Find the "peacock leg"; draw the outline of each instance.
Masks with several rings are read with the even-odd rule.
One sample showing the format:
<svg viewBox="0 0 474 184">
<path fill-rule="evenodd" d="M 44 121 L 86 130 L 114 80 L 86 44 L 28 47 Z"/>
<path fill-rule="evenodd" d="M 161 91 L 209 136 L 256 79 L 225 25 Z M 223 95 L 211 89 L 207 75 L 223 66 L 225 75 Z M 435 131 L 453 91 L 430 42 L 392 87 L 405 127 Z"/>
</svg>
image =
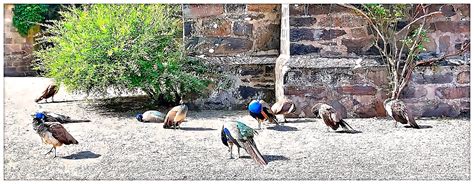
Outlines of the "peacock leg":
<svg viewBox="0 0 474 184">
<path fill-rule="evenodd" d="M 258 130 L 261 130 L 261 123 L 260 119 L 257 119 L 258 123 Z"/>
<path fill-rule="evenodd" d="M 237 146 L 238 150 L 238 157 L 236 158 L 240 158 L 240 148 L 238 147 Z"/>
<path fill-rule="evenodd" d="M 397 123 L 398 122 L 394 121 L 394 127 L 397 128 Z"/>
<path fill-rule="evenodd" d="M 47 155 L 52 152 L 53 148 L 54 149 L 54 145 L 47 153 L 44 154 Z"/>
<path fill-rule="evenodd" d="M 230 159 L 233 159 L 232 153 L 232 149 L 233 145 L 231 142 L 229 146 L 230 152 Z"/>
<path fill-rule="evenodd" d="M 56 158 L 57 157 L 56 152 L 56 147 L 52 147 L 54 148 L 54 157 L 52 158 Z"/>
</svg>

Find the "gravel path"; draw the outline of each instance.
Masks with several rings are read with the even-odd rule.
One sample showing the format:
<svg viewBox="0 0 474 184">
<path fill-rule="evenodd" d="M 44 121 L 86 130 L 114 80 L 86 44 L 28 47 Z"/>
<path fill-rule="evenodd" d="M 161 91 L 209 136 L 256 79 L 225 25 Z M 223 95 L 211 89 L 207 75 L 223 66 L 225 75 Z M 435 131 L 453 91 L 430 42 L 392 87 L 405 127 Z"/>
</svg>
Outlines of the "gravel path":
<svg viewBox="0 0 474 184">
<path fill-rule="evenodd" d="M 183 130 L 164 130 L 161 123 L 141 123 L 135 120 L 133 115 L 138 112 L 139 103 L 129 102 L 130 108 L 125 108 L 107 109 L 92 101 L 81 100 L 84 96 L 68 94 L 62 88 L 54 100 L 63 102 L 43 104 L 44 109 L 71 116 L 76 119 L 90 119 L 92 122 L 64 124 L 65 128 L 79 141 L 78 145 L 64 146 L 58 149 L 58 158 L 43 155 L 50 147 L 41 143 L 40 138 L 32 129 L 30 114 L 34 113 L 38 107 L 33 101 L 48 83 L 50 79 L 40 78 L 5 78 L 4 112 L 5 116 L 4 131 L 4 176 L 5 180 L 140 180 L 164 180 L 241 179 L 246 180 L 283 179 L 292 180 L 303 179 L 326 180 L 470 180 L 470 126 L 469 119 L 452 119 L 418 120 L 418 123 L 427 128 L 417 130 L 403 127 L 394 128 L 390 119 L 347 119 L 348 124 L 362 132 L 355 134 L 328 132 L 320 119 L 290 119 L 284 126 L 276 127 L 270 126 L 256 137 L 257 146 L 270 162 L 266 167 L 259 166 L 243 151 L 244 158 L 230 160 L 226 147 L 221 144 L 219 131 L 223 122 L 241 119 L 253 128 L 258 124 L 244 111 L 191 111 L 182 126 Z M 124 112 L 116 112 L 120 109 Z"/>
</svg>

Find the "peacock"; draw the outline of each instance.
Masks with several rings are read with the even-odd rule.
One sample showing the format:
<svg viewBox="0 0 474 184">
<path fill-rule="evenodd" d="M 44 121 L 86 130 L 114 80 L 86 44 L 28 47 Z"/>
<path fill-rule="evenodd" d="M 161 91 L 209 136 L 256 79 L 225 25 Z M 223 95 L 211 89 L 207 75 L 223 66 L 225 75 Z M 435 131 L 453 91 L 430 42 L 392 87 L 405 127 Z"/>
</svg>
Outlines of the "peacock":
<svg viewBox="0 0 474 184">
<path fill-rule="evenodd" d="M 285 98 L 284 99 L 277 101 L 271 108 L 272 112 L 276 115 L 280 115 L 279 114 L 283 115 L 283 118 L 285 123 L 287 122 L 285 116 L 286 115 L 292 113 L 294 113 L 296 110 L 295 104 L 290 100 Z"/>
<path fill-rule="evenodd" d="M 337 130 L 340 125 L 344 130 L 349 130 L 354 131 L 354 130 L 348 123 L 343 120 L 339 112 L 337 111 L 331 106 L 327 104 L 322 103 L 318 103 L 312 107 L 312 111 L 317 117 L 321 117 L 326 125 L 328 126 L 328 132 L 330 128 L 334 130 Z"/>
<path fill-rule="evenodd" d="M 147 111 L 142 114 L 138 114 L 136 115 L 136 119 L 141 122 L 163 122 L 165 118 L 165 114 L 162 113 L 158 111 L 154 110 L 150 110 L 148 111 Z"/>
<path fill-rule="evenodd" d="M 71 118 L 69 116 L 56 113 L 42 110 L 40 110 L 36 112 L 38 112 L 44 114 L 45 118 L 44 119 L 45 122 L 58 122 L 62 124 L 67 123 L 84 122 L 90 122 L 90 120 L 74 120 Z M 35 117 L 35 114 L 33 114 L 32 117 Z"/>
<path fill-rule="evenodd" d="M 257 100 L 253 100 L 248 106 L 248 110 L 251 116 L 258 121 L 258 129 L 261 129 L 261 123 L 267 120 L 271 123 L 276 123 L 277 125 L 279 124 L 278 121 L 267 103 L 259 98 Z"/>
<path fill-rule="evenodd" d="M 258 150 L 254 140 L 254 135 L 258 134 L 256 131 L 245 124 L 239 121 L 235 122 L 227 122 L 222 126 L 221 135 L 221 139 L 223 144 L 229 148 L 230 156 L 231 160 L 233 158 L 232 153 L 232 149 L 234 144 L 238 147 L 238 158 L 240 158 L 240 148 L 243 147 L 250 156 L 254 160 L 261 165 L 267 165 L 267 161 L 263 155 Z"/>
<path fill-rule="evenodd" d="M 78 142 L 61 124 L 57 122 L 53 122 L 45 123 L 44 118 L 45 120 L 45 115 L 42 113 L 36 113 L 32 123 L 33 127 L 34 130 L 39 134 L 41 138 L 43 143 L 52 145 L 53 146 L 46 154 L 46 155 L 50 153 L 54 150 L 54 158 L 57 157 L 56 150 L 56 149 L 64 144 L 67 145 L 74 144 L 78 144 Z"/>
<path fill-rule="evenodd" d="M 46 89 L 43 92 L 41 96 L 36 99 L 35 98 L 35 102 L 38 102 L 44 99 L 47 103 L 47 99 L 51 97 L 52 100 L 50 101 L 54 102 L 54 95 L 58 92 L 59 88 L 56 84 L 52 84 L 48 85 Z"/>
<path fill-rule="evenodd" d="M 402 124 L 407 124 L 407 123 L 411 125 L 411 127 L 418 129 L 420 128 L 418 124 L 416 122 L 411 112 L 401 100 L 395 99 L 386 99 L 384 102 L 384 107 L 388 115 L 392 117 L 395 121 L 393 126 L 397 127 L 397 122 L 399 122 Z"/>
<path fill-rule="evenodd" d="M 188 108 L 186 105 L 181 102 L 181 105 L 176 106 L 171 109 L 167 114 L 165 118 L 163 128 L 169 129 L 170 128 L 175 128 L 173 129 L 179 128 L 181 123 L 185 120 L 187 114 Z"/>
</svg>

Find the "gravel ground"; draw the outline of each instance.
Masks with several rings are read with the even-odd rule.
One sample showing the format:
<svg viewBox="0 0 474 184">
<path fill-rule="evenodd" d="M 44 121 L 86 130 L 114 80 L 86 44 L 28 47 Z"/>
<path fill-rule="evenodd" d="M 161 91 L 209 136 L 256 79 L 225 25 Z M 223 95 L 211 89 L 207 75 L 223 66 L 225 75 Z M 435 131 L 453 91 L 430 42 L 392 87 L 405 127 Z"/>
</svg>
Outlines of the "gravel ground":
<svg viewBox="0 0 474 184">
<path fill-rule="evenodd" d="M 223 122 L 241 119 L 253 128 L 258 124 L 244 111 L 189 111 L 187 121 L 182 124 L 183 130 L 164 130 L 161 123 L 140 123 L 133 118 L 141 103 L 130 101 L 124 104 L 131 107 L 102 106 L 95 102 L 81 100 L 84 96 L 68 94 L 62 88 L 54 100 L 63 102 L 43 104 L 44 109 L 71 116 L 76 119 L 90 119 L 92 122 L 64 124 L 65 128 L 79 141 L 78 145 L 64 146 L 58 149 L 58 158 L 43 155 L 50 147 L 41 143 L 40 138 L 32 129 L 30 114 L 34 113 L 38 107 L 33 101 L 48 83 L 50 79 L 40 78 L 5 78 L 4 110 L 5 114 L 4 133 L 4 180 L 11 180 L 158 180 L 195 180 L 210 179 L 295 180 L 301 179 L 322 180 L 470 180 L 470 119 L 424 119 L 417 122 L 426 128 L 417 130 L 400 126 L 394 128 L 390 119 L 347 119 L 349 125 L 362 132 L 355 134 L 328 132 L 320 119 L 291 119 L 283 126 L 275 127 L 271 125 L 256 137 L 256 142 L 261 153 L 267 157 L 269 163 L 266 167 L 259 166 L 243 151 L 244 158 L 230 160 L 226 147 L 221 143 L 219 131 Z"/>
</svg>

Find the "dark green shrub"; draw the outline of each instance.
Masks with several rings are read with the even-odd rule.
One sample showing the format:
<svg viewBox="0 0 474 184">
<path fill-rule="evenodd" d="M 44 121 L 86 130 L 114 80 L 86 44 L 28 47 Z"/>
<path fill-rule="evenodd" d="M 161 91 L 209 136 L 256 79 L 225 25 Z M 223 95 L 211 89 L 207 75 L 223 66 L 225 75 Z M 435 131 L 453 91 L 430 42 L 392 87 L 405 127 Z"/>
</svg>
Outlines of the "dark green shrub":
<svg viewBox="0 0 474 184">
<path fill-rule="evenodd" d="M 113 89 L 117 92 L 124 92 L 140 89 L 156 100 L 171 102 L 176 102 L 183 96 L 193 93 L 199 93 L 208 85 L 203 76 L 206 68 L 198 61 L 189 59 L 183 54 L 182 37 L 182 21 L 180 17 L 180 6 L 156 4 L 149 5 L 137 4 L 118 5 L 108 4 L 96 4 L 94 5 L 86 5 L 79 8 L 71 7 L 66 11 L 60 12 L 62 20 L 51 22 L 40 42 L 49 42 L 51 46 L 36 51 L 35 55 L 42 61 L 47 77 L 52 77 L 58 82 L 64 84 L 68 90 L 99 94 L 106 94 L 108 89 Z"/>
</svg>

